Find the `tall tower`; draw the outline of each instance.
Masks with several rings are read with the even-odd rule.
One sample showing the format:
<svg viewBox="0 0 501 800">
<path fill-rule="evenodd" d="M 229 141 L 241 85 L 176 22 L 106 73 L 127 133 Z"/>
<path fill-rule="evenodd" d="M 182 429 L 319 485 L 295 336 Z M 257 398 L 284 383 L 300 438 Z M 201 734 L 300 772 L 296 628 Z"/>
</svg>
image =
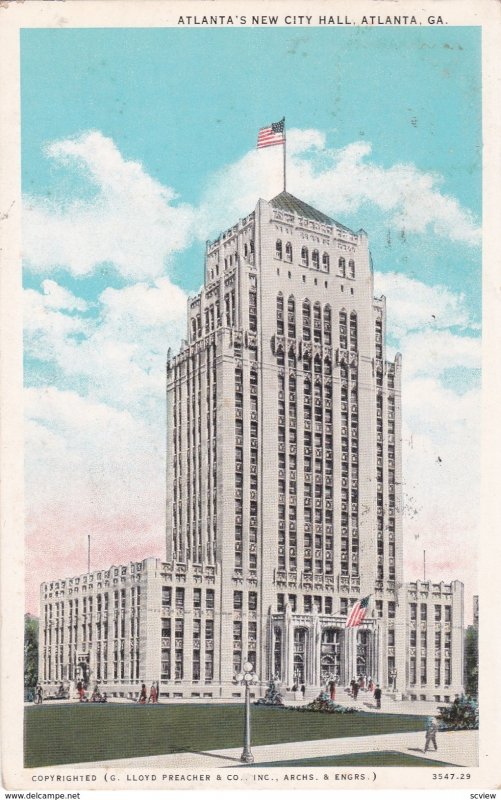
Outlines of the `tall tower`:
<svg viewBox="0 0 501 800">
<path fill-rule="evenodd" d="M 284 191 L 269 202 L 260 199 L 254 211 L 206 246 L 204 287 L 188 304 L 188 340 L 167 365 L 167 560 L 203 571 L 208 564 L 216 569 L 214 680 L 228 684 L 246 659 L 252 662 L 263 680 L 276 675 L 285 683 L 318 687 L 332 674 L 345 683 L 354 675 L 366 674 L 386 683 L 394 670 L 405 683 L 405 616 L 398 603 L 402 577 L 400 356 L 390 363 L 385 356 L 385 300 L 373 298 L 373 276 L 366 232 L 352 231 Z M 349 608 L 362 596 L 371 595 L 369 616 L 357 630 L 344 628 Z"/>
</svg>

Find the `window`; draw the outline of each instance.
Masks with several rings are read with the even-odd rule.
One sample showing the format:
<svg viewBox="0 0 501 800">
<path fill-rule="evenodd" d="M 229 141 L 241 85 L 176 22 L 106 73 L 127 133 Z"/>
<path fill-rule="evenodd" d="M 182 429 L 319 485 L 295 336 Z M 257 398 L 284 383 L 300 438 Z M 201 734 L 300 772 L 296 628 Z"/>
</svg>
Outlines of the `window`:
<svg viewBox="0 0 501 800">
<path fill-rule="evenodd" d="M 309 262 L 309 257 L 307 248 L 303 246 L 301 250 L 301 261 L 303 266 L 308 266 Z"/>
<path fill-rule="evenodd" d="M 395 644 L 395 633 L 394 629 L 389 629 L 388 632 L 388 646 L 394 646 Z"/>
<path fill-rule="evenodd" d="M 313 250 L 312 255 L 312 264 L 315 269 L 319 269 L 320 264 L 319 263 L 319 251 L 317 250 Z"/>
<path fill-rule="evenodd" d="M 295 299 L 291 296 L 288 301 L 288 338 L 295 338 L 296 334 L 295 313 Z"/>
<path fill-rule="evenodd" d="M 243 605 L 243 592 L 238 590 L 237 589 L 234 593 L 233 608 L 237 610 L 241 610 Z"/>
<path fill-rule="evenodd" d="M 346 263 L 345 258 L 341 257 L 338 262 L 338 275 L 342 277 L 346 277 Z"/>
<path fill-rule="evenodd" d="M 435 621 L 439 622 L 440 620 L 441 622 L 441 606 L 439 605 L 435 605 L 434 609 L 435 615 Z"/>
<path fill-rule="evenodd" d="M 427 605 L 422 603 L 420 609 L 420 618 L 422 622 L 426 622 L 427 620 Z"/>
<path fill-rule="evenodd" d="M 165 608 L 170 608 L 171 606 L 171 596 L 172 592 L 171 587 L 162 587 L 162 607 Z"/>
<path fill-rule="evenodd" d="M 330 261 L 328 253 L 324 252 L 322 258 L 322 263 L 324 270 L 328 271 L 329 269 L 329 265 Z"/>
<path fill-rule="evenodd" d="M 410 603 L 410 618 L 412 621 L 416 621 L 417 617 L 417 604 L 415 603 Z"/>
<path fill-rule="evenodd" d="M 202 602 L 201 595 L 201 589 L 199 588 L 194 588 L 193 593 L 193 605 L 194 609 L 200 609 L 201 607 Z"/>
<path fill-rule="evenodd" d="M 276 258 L 280 259 L 281 261 L 282 257 L 282 242 L 279 238 L 276 242 L 276 249 L 275 254 Z"/>
<path fill-rule="evenodd" d="M 180 610 L 184 608 L 184 588 L 176 588 L 176 608 Z"/>
<path fill-rule="evenodd" d="M 411 630 L 410 631 L 410 638 L 409 643 L 411 647 L 416 647 L 417 643 L 417 633 L 415 629 Z"/>
<path fill-rule="evenodd" d="M 277 295 L 277 335 L 284 335 L 284 300 L 282 294 Z"/>
<path fill-rule="evenodd" d="M 212 589 L 207 589 L 206 592 L 206 608 L 209 609 L 214 609 L 214 590 Z"/>
<path fill-rule="evenodd" d="M 444 614 L 445 622 L 451 622 L 451 612 L 452 610 L 450 605 L 446 605 L 444 608 Z"/>
<path fill-rule="evenodd" d="M 388 604 L 388 618 L 390 619 L 394 619 L 395 615 L 396 605 L 394 601 L 389 601 Z"/>
<path fill-rule="evenodd" d="M 292 250 L 292 246 L 290 242 L 286 243 L 285 253 L 286 261 L 291 262 L 292 262 L 293 256 Z"/>
<path fill-rule="evenodd" d="M 349 273 L 348 273 L 350 278 L 355 278 L 355 264 L 354 260 L 350 260 L 348 265 L 349 269 Z"/>
<path fill-rule="evenodd" d="M 383 617 L 383 601 L 381 600 L 376 600 L 376 615 L 379 619 Z"/>
<path fill-rule="evenodd" d="M 348 612 L 348 598 L 340 598 L 340 614 L 343 616 L 347 616 Z"/>
</svg>

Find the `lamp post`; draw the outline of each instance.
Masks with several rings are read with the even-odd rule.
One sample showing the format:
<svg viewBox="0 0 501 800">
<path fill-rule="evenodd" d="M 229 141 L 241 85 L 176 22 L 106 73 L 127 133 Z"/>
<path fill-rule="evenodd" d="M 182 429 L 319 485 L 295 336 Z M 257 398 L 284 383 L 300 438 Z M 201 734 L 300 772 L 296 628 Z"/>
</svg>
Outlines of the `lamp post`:
<svg viewBox="0 0 501 800">
<path fill-rule="evenodd" d="M 254 670 L 253 666 L 250 662 L 246 662 L 243 667 L 243 672 L 236 675 L 235 680 L 245 686 L 245 709 L 244 732 L 244 745 L 242 754 L 240 760 L 245 763 L 249 764 L 254 762 L 254 758 L 251 751 L 251 732 L 250 709 L 250 685 L 258 683 L 258 677 Z"/>
</svg>

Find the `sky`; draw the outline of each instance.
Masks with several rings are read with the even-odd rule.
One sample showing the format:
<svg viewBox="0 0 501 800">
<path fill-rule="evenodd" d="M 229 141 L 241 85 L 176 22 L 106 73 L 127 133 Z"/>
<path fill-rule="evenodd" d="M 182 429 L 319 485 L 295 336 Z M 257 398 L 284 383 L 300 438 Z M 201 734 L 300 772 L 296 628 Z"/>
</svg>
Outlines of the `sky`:
<svg viewBox="0 0 501 800">
<path fill-rule="evenodd" d="M 26 546 L 27 609 L 37 613 L 39 582 L 87 571 L 87 535 L 92 537 L 92 569 L 165 554 L 165 363 L 167 348 L 178 348 L 185 330 L 186 298 L 202 285 L 204 243 L 251 211 L 260 197 L 269 199 L 281 190 L 281 147 L 256 151 L 257 129 L 286 116 L 288 190 L 349 227 L 368 231 L 375 272 L 375 294 L 387 296 L 388 354 L 403 353 L 404 578 L 422 577 L 423 549 L 426 553 L 427 578 L 465 581 L 465 619 L 471 619 L 471 595 L 477 592 L 475 568 L 478 536 L 481 279 L 481 60 L 479 28 L 445 28 L 101 29 L 23 29 L 21 37 L 23 244 L 23 275 L 25 306 Z"/>
</svg>

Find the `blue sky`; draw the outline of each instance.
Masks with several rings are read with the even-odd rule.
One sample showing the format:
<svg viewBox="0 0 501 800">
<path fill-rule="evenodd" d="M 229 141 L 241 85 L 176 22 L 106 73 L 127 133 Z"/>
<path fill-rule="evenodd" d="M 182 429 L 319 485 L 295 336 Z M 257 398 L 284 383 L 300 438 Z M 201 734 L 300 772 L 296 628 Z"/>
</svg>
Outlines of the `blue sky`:
<svg viewBox="0 0 501 800">
<path fill-rule="evenodd" d="M 430 484 L 420 476 L 436 459 L 437 446 L 456 462 L 463 448 L 476 446 L 474 417 L 478 407 L 481 300 L 481 73 L 480 28 L 355 28 L 22 30 L 22 182 L 25 210 L 23 237 L 27 307 L 26 368 L 28 431 L 28 486 L 32 474 L 32 552 L 48 533 L 41 518 L 72 521 L 76 537 L 91 527 L 102 540 L 101 559 L 107 559 L 119 526 L 134 555 L 140 556 L 138 538 L 159 553 L 163 547 L 161 511 L 134 516 L 124 497 L 140 497 L 145 482 L 160 489 L 162 481 L 163 366 L 167 346 L 177 346 L 183 329 L 186 293 L 196 291 L 202 280 L 204 242 L 275 192 L 268 175 L 279 162 L 279 152 L 255 152 L 258 127 L 287 117 L 289 190 L 350 227 L 368 230 L 376 273 L 376 291 L 388 295 L 390 347 L 402 350 L 407 367 L 406 426 L 413 443 L 407 459 L 409 519 L 409 551 L 417 551 L 438 525 L 450 532 L 456 521 L 464 540 L 473 540 L 472 521 L 461 504 L 457 520 L 447 524 L 436 489 L 437 475 L 431 470 Z M 58 494 L 59 467 L 39 485 L 39 466 L 47 459 L 73 465 L 75 490 L 63 504 Z M 120 489 L 99 479 L 130 457 L 137 465 L 134 488 L 125 470 Z M 438 476 L 442 497 L 465 489 L 456 467 Z M 105 453 L 100 425 L 115 427 L 126 451 Z M 65 568 L 63 552 L 48 563 L 47 571 Z M 137 461 L 138 436 L 152 448 Z M 156 502 L 153 495 L 140 501 L 141 508 Z M 443 570 L 444 557 L 437 555 L 437 571 Z M 118 510 L 115 517 L 109 511 L 110 497 Z M 79 554 L 66 561 L 76 567 Z"/>
</svg>

